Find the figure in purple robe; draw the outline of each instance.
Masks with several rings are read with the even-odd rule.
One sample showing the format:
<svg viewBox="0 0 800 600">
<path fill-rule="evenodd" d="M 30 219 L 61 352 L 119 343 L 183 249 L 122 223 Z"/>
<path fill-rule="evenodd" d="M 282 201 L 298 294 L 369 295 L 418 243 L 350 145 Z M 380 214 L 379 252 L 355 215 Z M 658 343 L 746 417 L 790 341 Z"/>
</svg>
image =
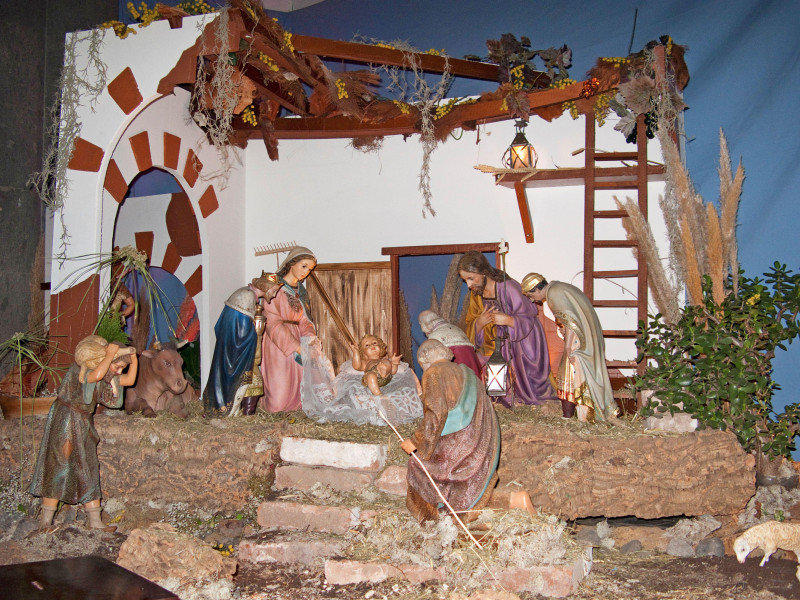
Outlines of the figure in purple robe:
<svg viewBox="0 0 800 600">
<path fill-rule="evenodd" d="M 511 407 L 518 402 L 538 405 L 550 401 L 557 402 L 557 396 L 550 379 L 549 356 L 545 334 L 538 317 L 538 308 L 523 294 L 519 283 L 512 279 L 503 271 L 492 267 L 482 253 L 470 251 L 463 256 L 458 265 L 459 273 L 471 292 L 466 320 L 467 334 L 481 355 L 487 358 L 493 353 L 497 339 L 501 340 L 503 357 L 510 362 L 513 375 L 513 387 L 509 394 L 496 399 L 505 406 Z"/>
</svg>

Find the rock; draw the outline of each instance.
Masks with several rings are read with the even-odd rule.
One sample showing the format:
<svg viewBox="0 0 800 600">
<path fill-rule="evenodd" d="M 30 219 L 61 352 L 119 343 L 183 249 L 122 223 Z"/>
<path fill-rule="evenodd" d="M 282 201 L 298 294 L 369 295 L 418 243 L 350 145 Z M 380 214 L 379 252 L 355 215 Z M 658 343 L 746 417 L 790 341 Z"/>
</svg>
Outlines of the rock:
<svg viewBox="0 0 800 600">
<path fill-rule="evenodd" d="M 601 543 L 601 540 L 595 528 L 586 527 L 582 529 L 574 536 L 577 541 L 585 542 L 590 545 L 595 547 L 599 547 Z"/>
<path fill-rule="evenodd" d="M 607 520 L 604 520 L 597 523 L 596 528 L 597 533 L 598 537 L 602 540 L 610 536 L 610 527 Z"/>
<path fill-rule="evenodd" d="M 677 412 L 672 415 L 665 413 L 661 416 L 651 416 L 646 418 L 644 422 L 644 428 L 647 430 L 658 430 L 668 432 L 688 433 L 697 430 L 698 426 L 698 420 L 693 418 L 687 413 Z"/>
<path fill-rule="evenodd" d="M 690 543 L 686 540 L 678 538 L 672 538 L 667 545 L 666 552 L 670 555 L 685 558 L 695 557 L 695 553 Z"/>
<path fill-rule="evenodd" d="M 386 493 L 401 496 L 405 496 L 407 492 L 407 468 L 399 466 L 393 465 L 386 468 L 376 480 L 375 485 L 378 489 Z"/>
<path fill-rule="evenodd" d="M 239 546 L 239 560 L 256 563 L 296 563 L 309 565 L 321 558 L 327 558 L 341 553 L 344 546 L 344 540 L 294 540 L 289 539 L 274 541 L 243 540 Z"/>
<path fill-rule="evenodd" d="M 652 550 L 656 552 L 666 552 L 669 541 L 668 537 L 664 535 L 664 530 L 659 528 L 648 525 L 632 525 L 630 526 L 615 527 L 612 534 L 617 542 L 617 546 L 623 546 L 633 540 L 637 540 L 641 542 L 643 550 Z"/>
<path fill-rule="evenodd" d="M 150 527 L 133 530 L 120 548 L 117 564 L 153 581 L 163 580 L 170 577 L 190 581 L 198 581 L 202 579 L 223 579 L 231 581 L 236 569 L 236 560 L 227 557 L 191 535 L 180 533 L 167 524 L 154 524 Z"/>
<path fill-rule="evenodd" d="M 566 520 L 601 515 L 608 517 L 634 516 L 645 520 L 671 516 L 729 515 L 740 513 L 755 492 L 755 459 L 744 452 L 733 433 L 714 430 L 705 430 L 679 435 L 646 434 L 604 437 L 580 434 L 565 426 L 555 432 L 539 424 L 516 422 L 508 425 L 503 432 L 503 447 L 498 470 L 500 481 L 515 482 L 530 494 L 533 505 L 547 513 L 560 515 Z"/>
<path fill-rule="evenodd" d="M 576 592 L 581 581 L 591 568 L 591 563 L 584 558 L 580 558 L 572 564 L 562 565 L 546 565 L 529 568 L 512 568 L 498 573 L 498 580 L 504 589 L 515 592 L 531 592 L 547 597 L 565 597 Z"/>
<path fill-rule="evenodd" d="M 643 551 L 643 546 L 640 540 L 631 540 L 625 544 L 619 549 L 622 554 L 628 554 Z"/>
<path fill-rule="evenodd" d="M 392 565 L 384 563 L 375 563 L 346 560 L 326 560 L 325 565 L 325 574 L 326 580 L 329 584 L 340 585 L 363 583 L 378 583 L 390 578 L 400 578 L 416 584 L 434 580 L 442 581 L 446 575 L 443 567 L 433 568 L 410 564 Z"/>
<path fill-rule="evenodd" d="M 38 531 L 40 524 L 38 520 L 32 519 L 24 516 L 17 524 L 11 537 L 14 540 L 20 541 L 24 539 L 33 533 Z"/>
<path fill-rule="evenodd" d="M 387 446 L 383 444 L 363 444 L 347 442 L 339 442 L 306 438 L 287 437 L 282 439 L 280 454 L 282 461 L 309 466 L 321 466 L 375 472 L 383 468 L 387 457 Z"/>
<path fill-rule="evenodd" d="M 396 567 L 383 563 L 370 563 L 346 560 L 325 560 L 325 581 L 334 585 L 343 585 L 363 583 L 379 583 L 393 577 L 401 577 L 402 573 Z"/>
<path fill-rule="evenodd" d="M 721 522 L 709 515 L 703 515 L 693 519 L 683 519 L 671 527 L 665 530 L 665 535 L 672 537 L 685 539 L 692 543 L 696 543 L 721 527 Z"/>
<path fill-rule="evenodd" d="M 510 592 L 498 590 L 478 590 L 467 596 L 454 592 L 447 596 L 447 600 L 518 600 L 521 598 L 518 595 Z"/>
<path fill-rule="evenodd" d="M 3 536 L 7 533 L 12 533 L 17 524 L 23 517 L 23 513 L 16 511 L 18 512 L 0 512 L 0 536 Z"/>
<path fill-rule="evenodd" d="M 218 523 L 213 530 L 206 534 L 203 538 L 205 542 L 213 547 L 218 545 L 227 546 L 231 545 L 235 546 L 238 545 L 242 537 L 245 524 L 243 520 L 233 519 L 227 519 Z"/>
<path fill-rule="evenodd" d="M 705 556 L 724 557 L 726 553 L 725 550 L 725 546 L 722 540 L 716 537 L 710 537 L 699 542 L 695 551 L 695 556 Z"/>
</svg>

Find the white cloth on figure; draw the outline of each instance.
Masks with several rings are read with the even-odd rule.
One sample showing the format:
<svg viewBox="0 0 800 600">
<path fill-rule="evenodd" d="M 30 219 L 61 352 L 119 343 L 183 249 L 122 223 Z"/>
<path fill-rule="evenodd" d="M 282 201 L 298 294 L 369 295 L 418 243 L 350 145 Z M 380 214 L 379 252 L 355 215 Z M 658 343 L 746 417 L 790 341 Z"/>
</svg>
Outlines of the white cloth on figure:
<svg viewBox="0 0 800 600">
<path fill-rule="evenodd" d="M 376 397 L 362 382 L 363 372 L 354 369 L 350 360 L 343 364 L 339 374 L 334 376 L 332 364 L 319 348 L 309 344 L 304 337 L 301 341 L 303 369 L 301 388 L 302 409 L 308 417 L 322 423 L 330 421 L 349 422 L 385 426 L 386 422 L 380 417 L 379 410 L 385 415 L 393 425 L 408 423 L 422 417 L 423 413 L 421 400 L 417 392 L 417 377 L 406 363 L 401 363 L 391 382 L 381 388 L 382 395 Z"/>
</svg>

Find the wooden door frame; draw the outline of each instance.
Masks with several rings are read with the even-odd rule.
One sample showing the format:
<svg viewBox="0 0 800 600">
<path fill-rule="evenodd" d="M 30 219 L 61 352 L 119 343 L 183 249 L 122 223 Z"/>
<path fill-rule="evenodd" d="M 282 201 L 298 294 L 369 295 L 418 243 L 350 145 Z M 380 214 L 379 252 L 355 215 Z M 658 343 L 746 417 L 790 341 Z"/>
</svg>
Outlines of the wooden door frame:
<svg viewBox="0 0 800 600">
<path fill-rule="evenodd" d="M 488 252 L 495 252 L 495 266 L 499 268 L 500 255 L 499 250 L 499 242 L 488 242 L 486 243 L 460 244 L 430 245 L 395 247 L 385 247 L 381 249 L 382 255 L 389 256 L 391 267 L 392 305 L 392 326 L 393 352 L 397 353 L 399 349 L 399 329 L 398 325 L 399 305 L 399 257 L 452 254 L 463 253 L 472 250 L 483 253 Z"/>
</svg>

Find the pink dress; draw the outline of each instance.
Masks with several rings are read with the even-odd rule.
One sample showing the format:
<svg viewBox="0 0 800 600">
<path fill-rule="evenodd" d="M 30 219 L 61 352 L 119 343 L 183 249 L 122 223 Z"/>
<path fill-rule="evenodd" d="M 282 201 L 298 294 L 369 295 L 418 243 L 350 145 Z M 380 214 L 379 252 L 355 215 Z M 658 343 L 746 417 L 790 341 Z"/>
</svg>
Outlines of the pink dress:
<svg viewBox="0 0 800 600">
<path fill-rule="evenodd" d="M 300 387 L 302 376 L 302 367 L 295 359 L 295 354 L 300 344 L 300 337 L 316 335 L 315 327 L 306 314 L 301 301 L 297 298 L 297 290 L 284 285 L 277 296 L 269 303 L 265 305 L 266 329 L 263 337 L 261 370 L 266 394 L 260 399 L 261 407 L 270 412 L 297 410 L 301 408 Z"/>
</svg>

